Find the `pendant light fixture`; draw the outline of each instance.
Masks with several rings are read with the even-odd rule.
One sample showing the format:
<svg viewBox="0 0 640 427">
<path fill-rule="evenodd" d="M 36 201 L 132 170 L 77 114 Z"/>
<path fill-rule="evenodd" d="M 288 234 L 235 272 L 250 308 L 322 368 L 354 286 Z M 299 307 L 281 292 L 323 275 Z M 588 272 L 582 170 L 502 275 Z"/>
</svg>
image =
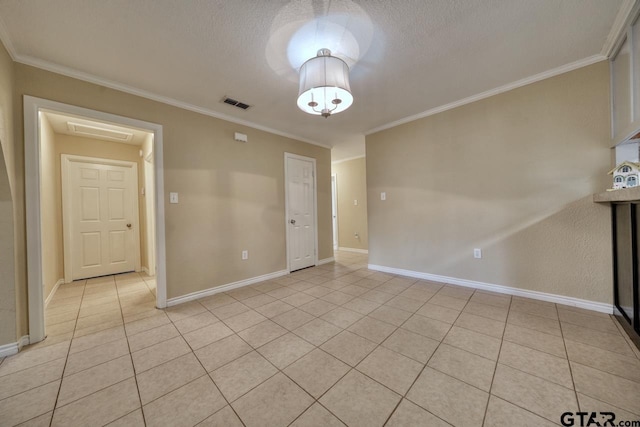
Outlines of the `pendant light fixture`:
<svg viewBox="0 0 640 427">
<path fill-rule="evenodd" d="M 349 67 L 343 60 L 331 55 L 331 51 L 327 49 L 319 49 L 315 57 L 307 61 L 301 66 L 299 74 L 300 78 L 297 105 L 304 112 L 315 115 L 321 115 L 326 118 L 333 114 L 341 112 L 350 107 L 353 102 L 353 97 L 350 90 L 349 79 Z"/>
</svg>

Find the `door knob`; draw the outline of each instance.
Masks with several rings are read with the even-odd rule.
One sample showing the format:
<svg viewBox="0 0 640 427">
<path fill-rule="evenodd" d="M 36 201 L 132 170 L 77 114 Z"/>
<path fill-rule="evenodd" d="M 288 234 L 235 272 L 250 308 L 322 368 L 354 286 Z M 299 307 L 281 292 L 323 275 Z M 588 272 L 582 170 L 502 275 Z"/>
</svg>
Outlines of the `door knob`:
<svg viewBox="0 0 640 427">
<path fill-rule="evenodd" d="M 296 222 L 296 220 L 295 219 L 291 219 L 290 222 L 291 224 L 295 224 Z"/>
<path fill-rule="evenodd" d="M 125 225 L 129 228 L 131 228 L 132 224 L 130 223 L 129 223 Z"/>
</svg>

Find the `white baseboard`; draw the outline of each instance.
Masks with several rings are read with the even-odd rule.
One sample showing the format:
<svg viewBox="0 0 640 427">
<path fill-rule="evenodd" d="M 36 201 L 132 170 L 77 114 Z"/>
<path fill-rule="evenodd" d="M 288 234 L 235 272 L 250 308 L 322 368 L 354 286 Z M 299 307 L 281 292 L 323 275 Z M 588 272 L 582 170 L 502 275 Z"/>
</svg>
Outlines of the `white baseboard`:
<svg viewBox="0 0 640 427">
<path fill-rule="evenodd" d="M 341 251 L 351 252 L 364 254 L 368 254 L 369 251 L 365 249 L 361 249 L 344 247 L 339 247 L 338 250 Z"/>
<path fill-rule="evenodd" d="M 320 260 L 318 260 L 317 263 L 318 266 L 321 265 L 327 264 L 335 261 L 335 258 L 333 257 L 329 257 L 331 258 L 327 258 Z"/>
<path fill-rule="evenodd" d="M 22 336 L 18 342 L 18 347 L 19 351 L 23 347 L 30 344 L 30 336 L 28 335 L 24 335 L 26 336 Z"/>
<path fill-rule="evenodd" d="M 153 277 L 153 275 L 152 275 L 147 267 L 142 267 L 142 272 L 146 273 L 148 276 Z"/>
<path fill-rule="evenodd" d="M 6 357 L 11 356 L 17 354 L 22 347 L 29 344 L 29 336 L 27 335 L 20 338 L 18 342 L 2 345 L 0 347 L 0 357 Z"/>
<path fill-rule="evenodd" d="M 611 304 L 597 302 L 571 297 L 548 293 L 515 288 L 506 286 L 450 277 L 377 265 L 369 264 L 368 268 L 372 270 L 416 278 L 437 282 L 461 286 L 505 294 L 524 297 L 549 302 L 582 308 L 589 310 L 610 314 L 613 314 L 613 305 Z"/>
<path fill-rule="evenodd" d="M 56 283 L 53 288 L 48 297 L 46 298 L 45 303 L 45 309 L 47 308 L 50 302 L 58 289 L 60 285 L 64 284 L 64 278 L 60 278 Z"/>
<path fill-rule="evenodd" d="M 6 357 L 11 356 L 18 353 L 19 349 L 17 341 L 13 343 L 2 345 L 0 347 L 0 357 Z"/>
<path fill-rule="evenodd" d="M 195 292 L 181 296 L 168 299 L 167 304 L 168 307 L 216 294 L 260 282 L 280 277 L 290 273 L 286 270 L 279 271 L 239 281 Z"/>
</svg>

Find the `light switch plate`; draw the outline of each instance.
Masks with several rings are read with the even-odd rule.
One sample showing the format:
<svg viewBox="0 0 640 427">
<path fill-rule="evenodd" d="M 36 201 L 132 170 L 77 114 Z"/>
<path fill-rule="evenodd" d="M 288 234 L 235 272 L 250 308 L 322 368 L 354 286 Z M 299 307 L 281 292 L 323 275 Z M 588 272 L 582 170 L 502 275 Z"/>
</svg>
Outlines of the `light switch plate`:
<svg viewBox="0 0 640 427">
<path fill-rule="evenodd" d="M 358 201 L 356 198 L 354 201 L 354 205 L 357 206 L 358 205 Z"/>
<path fill-rule="evenodd" d="M 386 192 L 381 192 L 380 195 L 380 199 L 383 201 L 387 200 L 386 199 Z"/>
<path fill-rule="evenodd" d="M 175 204 L 177 204 L 179 201 L 178 193 L 176 192 L 170 192 L 170 203 Z"/>
</svg>

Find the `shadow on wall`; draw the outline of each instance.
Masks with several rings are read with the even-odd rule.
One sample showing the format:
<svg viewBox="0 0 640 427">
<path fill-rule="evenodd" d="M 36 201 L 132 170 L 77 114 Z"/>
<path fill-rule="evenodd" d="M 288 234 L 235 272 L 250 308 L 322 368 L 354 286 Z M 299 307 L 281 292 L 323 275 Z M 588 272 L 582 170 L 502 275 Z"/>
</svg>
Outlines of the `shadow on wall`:
<svg viewBox="0 0 640 427">
<path fill-rule="evenodd" d="M 14 241 L 13 204 L 8 174 L 3 152 L 0 148 L 0 276 L 3 280 L 0 280 L 0 344 L 14 342 L 16 337 L 15 287 L 14 276 L 15 278 L 14 251 Z"/>
<path fill-rule="evenodd" d="M 380 232 L 370 238 L 370 263 L 445 276 L 611 303 L 611 237 L 609 208 L 593 203 L 591 195 L 562 204 L 543 203 L 535 197 L 492 203 L 468 196 L 404 188 L 385 190 L 395 198 L 390 205 L 398 208 L 376 209 L 369 215 L 369 222 Z M 482 248 L 482 259 L 473 259 L 473 248 Z M 423 201 L 418 207 L 406 201 Z M 403 217 L 402 222 L 392 221 L 394 217 Z"/>
</svg>

